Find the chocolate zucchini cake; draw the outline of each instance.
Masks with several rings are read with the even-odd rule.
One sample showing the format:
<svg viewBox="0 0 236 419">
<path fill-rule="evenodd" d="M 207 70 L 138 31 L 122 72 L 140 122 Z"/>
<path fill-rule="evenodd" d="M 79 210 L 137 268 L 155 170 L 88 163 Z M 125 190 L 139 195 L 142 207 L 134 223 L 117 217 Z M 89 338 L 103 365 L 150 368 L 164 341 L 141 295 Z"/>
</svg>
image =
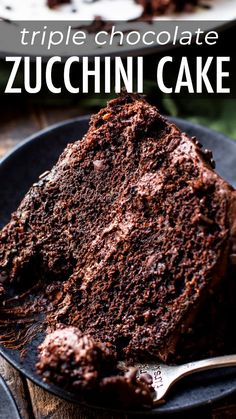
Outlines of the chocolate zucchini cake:
<svg viewBox="0 0 236 419">
<path fill-rule="evenodd" d="M 107 107 L 91 118 L 89 131 L 82 140 L 69 144 L 51 171 L 44 173 L 29 191 L 7 225 L 0 233 L 0 291 L 2 300 L 14 284 L 25 289 L 40 280 L 51 287 L 55 284 L 57 301 L 46 318 L 49 329 L 54 335 L 47 337 L 40 349 L 39 371 L 45 378 L 61 384 L 65 373 L 67 386 L 85 389 L 91 384 L 117 389 L 132 381 L 132 394 L 140 392 L 136 383 L 117 372 L 116 360 L 122 360 L 129 364 L 148 359 L 166 361 L 179 357 L 176 349 L 184 333 L 194 326 L 195 319 L 210 296 L 223 283 L 235 258 L 231 256 L 235 248 L 236 230 L 236 191 L 215 172 L 211 151 L 202 148 L 196 138 L 190 138 L 166 119 L 140 96 L 126 94 L 109 102 Z M 72 335 L 72 345 L 63 342 L 66 334 Z M 82 345 L 88 345 L 88 349 L 81 355 Z M 65 332 L 53 331 L 58 327 Z M 150 398 L 146 386 L 144 393 Z"/>
</svg>

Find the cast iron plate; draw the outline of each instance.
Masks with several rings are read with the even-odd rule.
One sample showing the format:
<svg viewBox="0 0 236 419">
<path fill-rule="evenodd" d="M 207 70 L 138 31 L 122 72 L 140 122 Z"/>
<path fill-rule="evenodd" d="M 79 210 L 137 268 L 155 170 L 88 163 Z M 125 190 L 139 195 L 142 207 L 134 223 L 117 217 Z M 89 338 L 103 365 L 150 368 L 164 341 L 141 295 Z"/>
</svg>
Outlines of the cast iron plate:
<svg viewBox="0 0 236 419">
<path fill-rule="evenodd" d="M 81 117 L 55 125 L 35 134 L 18 146 L 0 162 L 0 228 L 8 222 L 11 212 L 16 209 L 20 201 L 29 188 L 45 170 L 50 169 L 68 142 L 72 142 L 81 138 L 87 130 L 89 117 Z M 195 375 L 184 379 L 171 390 L 164 404 L 150 411 L 150 415 L 166 414 L 202 406 L 226 397 L 236 391 L 236 368 L 223 369 Z M 174 119 L 178 126 L 184 131 L 193 136 L 197 136 L 204 146 L 213 150 L 218 172 L 236 188 L 236 143 L 221 134 L 179 119 Z M 35 366 L 38 345 L 43 339 L 42 335 L 38 335 L 29 345 L 25 357 L 21 359 L 19 351 L 0 347 L 0 353 L 13 365 L 35 383 L 52 393 L 67 400 L 77 402 L 77 397 L 56 386 L 44 383 L 36 373 Z M 136 412 L 142 415 L 144 412 Z"/>
</svg>

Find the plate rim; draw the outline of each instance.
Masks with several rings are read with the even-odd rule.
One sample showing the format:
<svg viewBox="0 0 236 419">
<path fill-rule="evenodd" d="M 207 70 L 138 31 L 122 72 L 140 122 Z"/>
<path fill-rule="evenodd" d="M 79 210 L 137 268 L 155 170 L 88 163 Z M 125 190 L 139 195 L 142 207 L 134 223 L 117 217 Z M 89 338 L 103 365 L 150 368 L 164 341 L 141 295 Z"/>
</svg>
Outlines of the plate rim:
<svg viewBox="0 0 236 419">
<path fill-rule="evenodd" d="M 9 386 L 6 381 L 2 375 L 0 375 L 0 383 L 8 398 L 11 403 L 11 407 L 14 408 L 15 412 L 15 419 L 20 419 L 22 418 L 18 407 L 15 399 L 13 396 L 11 389 L 10 390 Z"/>
<path fill-rule="evenodd" d="M 78 405 L 111 412 L 129 413 L 131 414 L 155 416 L 164 415 L 175 413 L 185 412 L 209 405 L 211 405 L 218 401 L 222 400 L 235 393 L 236 395 L 236 387 L 226 390 L 213 398 L 201 402 L 197 401 L 192 403 L 191 406 L 175 407 L 170 407 L 164 410 L 160 407 L 155 407 L 151 410 L 130 410 L 110 408 L 90 404 L 82 401 L 77 403 Z M 70 402 L 76 402 L 75 398 L 73 394 L 53 384 L 44 382 L 41 378 L 36 376 L 32 372 L 28 372 L 21 360 L 18 362 L 11 357 L 10 353 L 6 353 L 10 350 L 0 344 L 0 355 L 27 378 L 35 384 L 51 394 L 61 398 Z M 77 117 L 64 120 L 51 125 L 41 130 L 37 131 L 23 140 L 12 149 L 0 160 L 0 171 L 5 165 L 18 151 L 23 149 L 28 146 L 33 142 L 50 133 L 63 127 L 81 123 L 89 123 L 91 115 L 88 114 Z M 236 146 L 236 142 L 232 139 L 224 134 L 206 127 L 181 118 L 167 116 L 168 120 L 176 124 L 181 126 L 181 122 L 186 128 L 195 128 L 205 134 L 215 135 L 225 141 Z"/>
</svg>

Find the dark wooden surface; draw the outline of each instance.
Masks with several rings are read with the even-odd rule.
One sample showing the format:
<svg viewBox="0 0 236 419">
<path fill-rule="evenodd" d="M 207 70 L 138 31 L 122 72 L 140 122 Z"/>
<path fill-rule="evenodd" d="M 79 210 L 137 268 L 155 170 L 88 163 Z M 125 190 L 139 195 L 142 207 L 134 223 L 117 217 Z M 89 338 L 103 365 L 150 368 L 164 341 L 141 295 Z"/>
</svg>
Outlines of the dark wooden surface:
<svg viewBox="0 0 236 419">
<path fill-rule="evenodd" d="M 0 373 L 7 383 L 15 399 L 21 415 L 23 419 L 100 419 L 124 419 L 129 417 L 134 419 L 135 415 L 116 414 L 109 412 L 98 411 L 98 410 L 75 406 L 49 394 L 29 381 L 19 373 L 2 358 L 0 356 Z M 31 134 L 49 125 L 59 121 L 77 116 L 82 113 L 78 107 L 72 106 L 65 108 L 45 108 L 29 105 L 27 102 L 13 108 L 12 103 L 6 104 L 0 108 L 0 159 L 22 140 Z M 223 402 L 218 403 L 212 407 L 208 407 L 200 410 L 178 415 L 171 415 L 172 418 L 185 419 L 189 418 L 194 419 L 236 419 L 236 395 Z M 144 415 L 138 417 L 144 419 Z M 1 419 L 12 419 L 10 418 L 0 418 Z"/>
</svg>

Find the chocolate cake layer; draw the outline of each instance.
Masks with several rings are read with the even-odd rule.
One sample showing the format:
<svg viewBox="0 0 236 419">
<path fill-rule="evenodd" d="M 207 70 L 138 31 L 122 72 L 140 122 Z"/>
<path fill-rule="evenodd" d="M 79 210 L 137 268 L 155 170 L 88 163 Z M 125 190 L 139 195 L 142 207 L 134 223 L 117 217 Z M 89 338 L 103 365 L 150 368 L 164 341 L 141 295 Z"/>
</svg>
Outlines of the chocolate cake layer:
<svg viewBox="0 0 236 419">
<path fill-rule="evenodd" d="M 83 334 L 88 334 L 99 341 L 110 343 L 116 347 L 118 357 L 131 360 L 147 358 L 166 360 L 175 353 L 175 349 L 181 335 L 193 324 L 196 313 L 208 296 L 226 276 L 231 252 L 231 241 L 236 232 L 236 191 L 214 172 L 211 152 L 202 149 L 196 139 L 190 138 L 160 115 L 157 109 L 138 96 L 125 95 L 109 102 L 108 106 L 92 118 L 88 133 L 82 140 L 68 145 L 55 166 L 49 173 L 45 173 L 31 189 L 0 235 L 0 269 L 3 287 L 7 290 L 9 282 L 23 284 L 25 288 L 42 277 L 46 282 L 61 281 L 62 300 L 60 306 L 48 320 L 52 326 L 57 322 L 78 327 Z"/>
</svg>

